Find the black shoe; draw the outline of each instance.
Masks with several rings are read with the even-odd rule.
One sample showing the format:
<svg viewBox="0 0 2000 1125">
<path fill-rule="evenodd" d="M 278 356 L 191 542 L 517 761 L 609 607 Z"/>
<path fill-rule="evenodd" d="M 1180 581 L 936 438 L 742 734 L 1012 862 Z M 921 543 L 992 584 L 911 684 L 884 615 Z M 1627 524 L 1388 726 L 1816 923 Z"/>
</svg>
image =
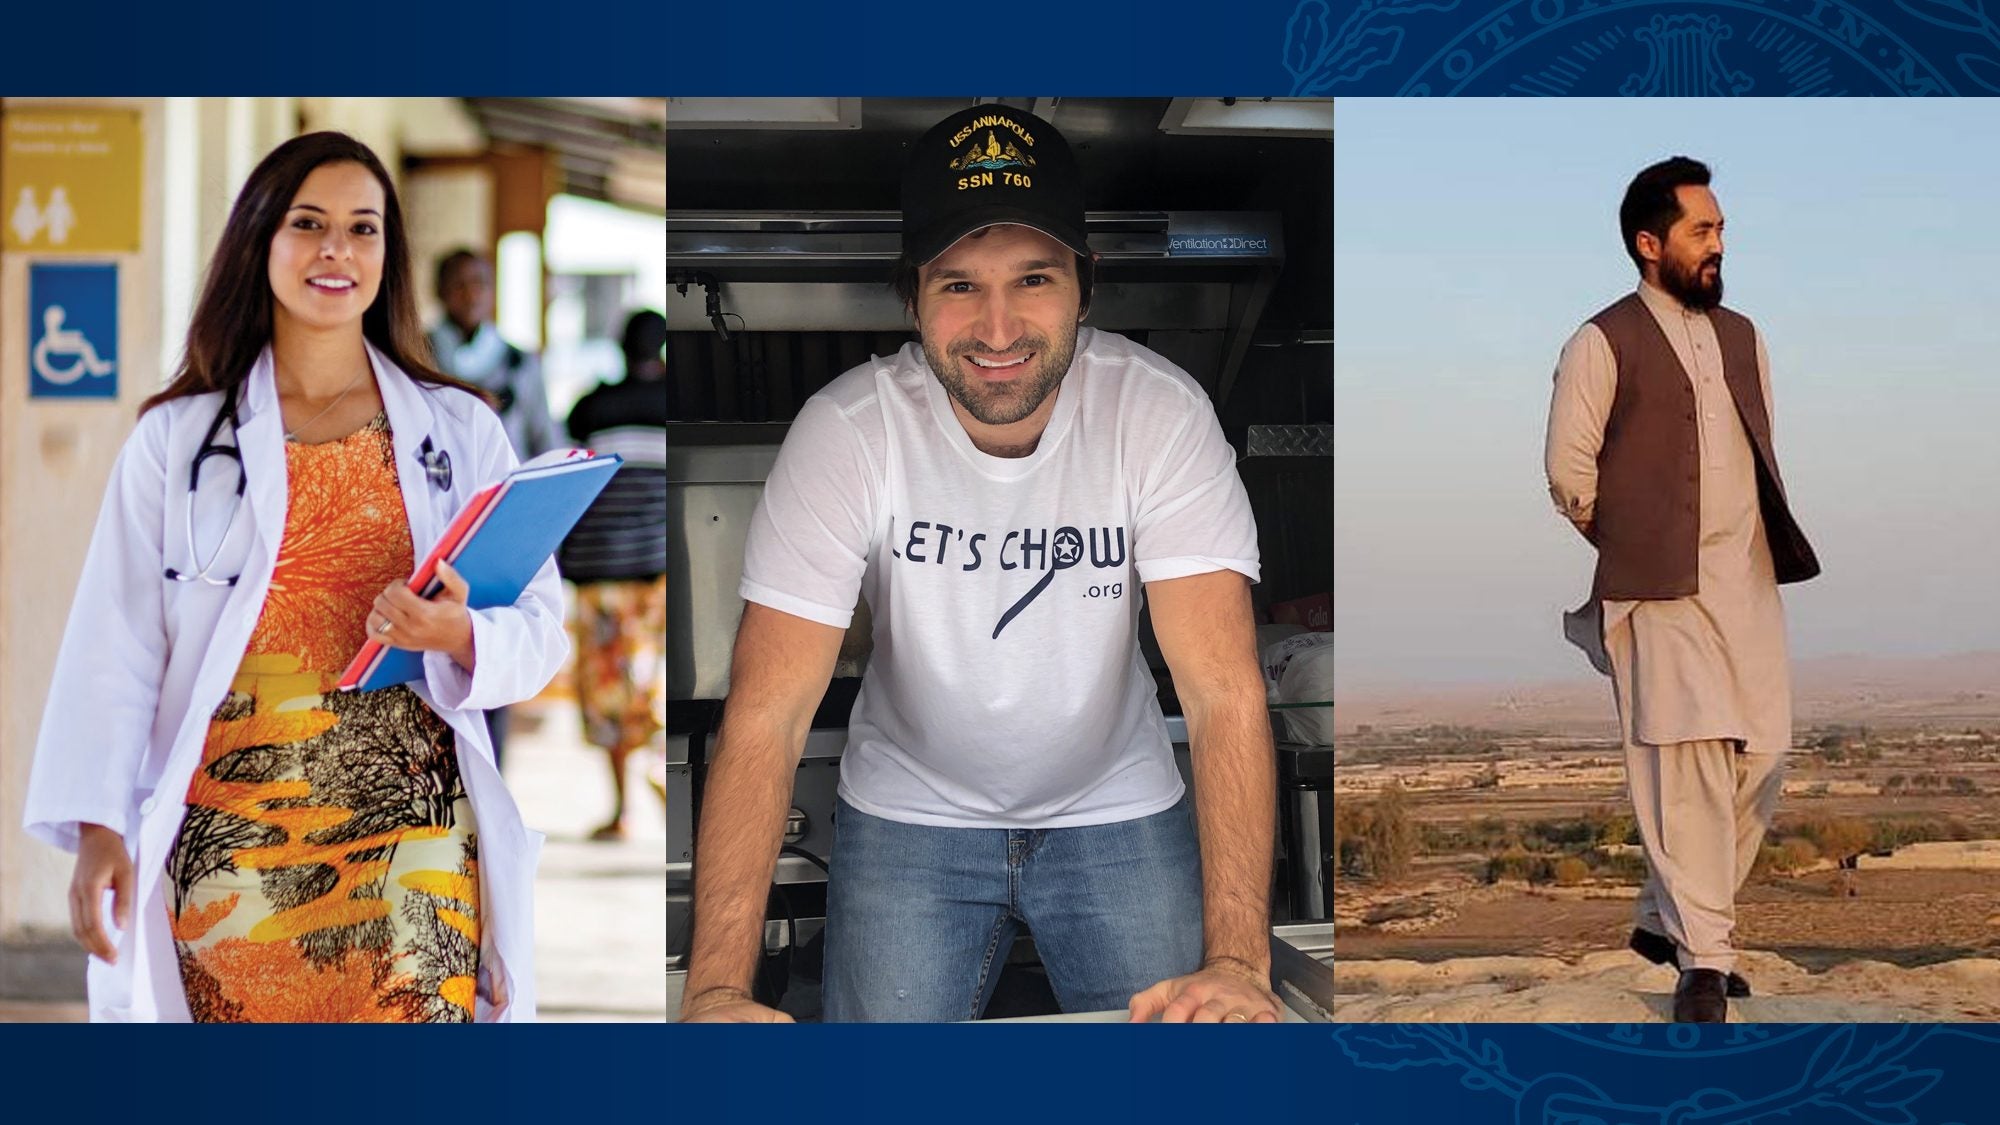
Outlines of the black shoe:
<svg viewBox="0 0 2000 1125">
<path fill-rule="evenodd" d="M 1653 964 L 1677 965 L 1677 946 L 1669 937 L 1635 926 L 1628 941 L 1628 947 Z M 1739 999 L 1751 997 L 1752 991 L 1746 979 L 1733 971 L 1727 974 L 1726 994 L 1729 999 Z"/>
<path fill-rule="evenodd" d="M 1674 1023 L 1727 1023 L 1726 977 L 1722 972 L 1708 969 L 1692 969 L 1682 971 L 1674 993 Z"/>
</svg>

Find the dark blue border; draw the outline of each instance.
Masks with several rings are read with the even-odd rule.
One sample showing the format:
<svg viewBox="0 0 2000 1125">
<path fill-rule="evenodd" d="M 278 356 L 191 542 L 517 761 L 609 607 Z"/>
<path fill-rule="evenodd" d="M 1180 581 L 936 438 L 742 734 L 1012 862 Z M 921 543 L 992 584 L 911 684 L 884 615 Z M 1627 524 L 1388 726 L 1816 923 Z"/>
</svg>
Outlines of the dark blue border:
<svg viewBox="0 0 2000 1125">
<path fill-rule="evenodd" d="M 440 1030 L 0 1027 L 0 1068 L 10 1120 L 36 1112 L 82 1118 L 258 1116 L 290 1123 L 444 1115 L 539 1121 L 745 1119 L 984 1121 L 1276 1120 L 1351 1125 L 1448 1121 L 1706 1125 L 1752 1120 L 1976 1123 L 1996 1120 L 1989 1073 L 2000 1058 L 2000 1028 L 1979 1026 L 1711 1028 L 1467 1025 L 1228 1028 L 1013 1027 L 760 1029 L 546 1025 L 452 1033 Z M 0 94 L 115 96 L 334 93 L 350 95 L 916 95 L 1037 90 L 1066 95 L 2000 94 L 2000 2 L 1985 0 L 1243 0 L 1229 2 L 1002 4 L 741 2 L 407 4 L 363 11 L 209 0 L 182 4 L 11 4 L 5 19 Z"/>
<path fill-rule="evenodd" d="M 364 9 L 303 7 L 251 0 L 143 4 L 83 2 L 8 4 L 0 93 L 49 96 L 260 95 L 302 94 L 491 96 L 954 95 L 1034 89 L 1062 95 L 1283 94 L 1292 86 L 1279 55 L 1295 0 L 1236 0 L 1228 4 L 1057 1 L 1035 5 L 898 0 L 848 4 L 817 0 L 601 0 L 568 4 L 506 0 L 466 6 L 425 0 Z M 77 41 L 79 27 L 89 28 L 87 64 L 53 47 Z"/>
<path fill-rule="evenodd" d="M 1189 1028 L 1074 1025 L 955 1027 L 726 1027 L 541 1025 L 499 1029 L 0 1027 L 9 1120 L 40 1112 L 90 1120 L 203 1119 L 253 1106 L 263 1119 L 297 1125 L 436 1114 L 461 1120 L 584 1121 L 635 1114 L 657 1121 L 773 1120 L 982 1122 L 1271 1121 L 1360 1125 L 1493 1121 L 1551 1125 L 1729 1125 L 1740 1122 L 1984 1123 L 1994 1120 L 1989 1071 L 2000 1056 L 2000 1028 L 1975 1025 L 1738 1025 L 1697 1029 L 1611 1025 L 1373 1025 Z"/>
<path fill-rule="evenodd" d="M 1296 0 L 1283 37 L 1283 62 L 1292 93 L 1333 95 L 1530 96 L 1943 96 L 2000 94 L 2000 8 L 1985 0 L 1418 0 Z"/>
<path fill-rule="evenodd" d="M 429 0 L 362 12 L 303 9 L 249 0 L 144 5 L 15 3 L 6 16 L 4 85 L 7 95 L 111 96 L 295 94 L 307 89 L 354 95 L 936 95 L 1034 89 L 1067 96 L 1145 95 L 2000 95 L 2000 6 L 1985 0 L 1237 0 L 1226 3 L 1069 1 L 1037 6 L 903 0 L 856 5 L 803 0 L 550 3 L 502 0 L 470 9 Z M 88 28 L 85 57 L 55 46 L 79 42 L 79 28 Z"/>
<path fill-rule="evenodd" d="M 1731 1125 L 1754 1122 L 1971 1123 L 1995 1120 L 1989 1070 L 2000 1054 L 2000 1027 L 1988 1025 L 1450 1025 L 1356 1025 L 1334 1030 L 1338 1051 L 1328 1075 L 1333 1089 L 1352 1091 L 1352 1110 L 1336 1114 L 1336 1121 L 1390 1121 L 1398 1110 L 1418 1121 L 1508 1121 L 1549 1125 L 1590 1122 L 1605 1125 Z"/>
<path fill-rule="evenodd" d="M 485 1122 L 722 1121 L 920 1121 L 954 1125 L 1171 1120 L 1325 1122 L 1330 1106 L 1331 1029 L 1325 1026 L 1186 1028 L 1085 1025 L 917 1027 L 707 1027 L 544 1024 L 509 1028 L 137 1027 L 0 1027 L 5 1119 L 219 1121 L 249 1114 L 272 1125 L 416 1121 Z"/>
</svg>

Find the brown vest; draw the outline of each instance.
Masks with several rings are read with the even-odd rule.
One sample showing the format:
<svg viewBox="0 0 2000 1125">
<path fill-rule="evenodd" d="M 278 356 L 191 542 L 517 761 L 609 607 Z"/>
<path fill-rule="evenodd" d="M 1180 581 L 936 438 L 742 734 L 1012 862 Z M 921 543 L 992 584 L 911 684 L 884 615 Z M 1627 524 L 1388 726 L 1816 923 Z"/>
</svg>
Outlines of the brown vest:
<svg viewBox="0 0 2000 1125">
<path fill-rule="evenodd" d="M 1700 484 L 1699 441 L 1695 394 L 1690 378 L 1657 321 L 1636 292 L 1591 317 L 1605 337 L 1616 361 L 1617 386 L 1599 455 L 1593 535 L 1598 552 L 1594 597 L 1615 600 L 1667 599 L 1697 594 Z M 1720 306 L 1708 312 L 1720 346 L 1725 381 L 1754 451 L 1759 505 L 1778 583 L 1807 580 L 1820 572 L 1816 556 L 1790 513 L 1771 443 L 1769 418 L 1758 371 L 1754 328 L 1747 318 Z"/>
</svg>

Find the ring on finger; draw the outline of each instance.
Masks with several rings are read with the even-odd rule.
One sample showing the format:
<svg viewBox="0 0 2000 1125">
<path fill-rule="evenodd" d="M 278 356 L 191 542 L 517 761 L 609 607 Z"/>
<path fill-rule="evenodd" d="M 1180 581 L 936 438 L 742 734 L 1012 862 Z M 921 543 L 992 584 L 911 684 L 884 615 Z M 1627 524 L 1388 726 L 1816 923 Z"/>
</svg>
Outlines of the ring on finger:
<svg viewBox="0 0 2000 1125">
<path fill-rule="evenodd" d="M 1224 1017 L 1224 1022 L 1249 1022 L 1247 1017 L 1240 1013 L 1230 1013 Z"/>
<path fill-rule="evenodd" d="M 393 626 L 393 622 L 386 619 L 376 628 L 376 634 L 386 636 L 391 630 Z"/>
</svg>

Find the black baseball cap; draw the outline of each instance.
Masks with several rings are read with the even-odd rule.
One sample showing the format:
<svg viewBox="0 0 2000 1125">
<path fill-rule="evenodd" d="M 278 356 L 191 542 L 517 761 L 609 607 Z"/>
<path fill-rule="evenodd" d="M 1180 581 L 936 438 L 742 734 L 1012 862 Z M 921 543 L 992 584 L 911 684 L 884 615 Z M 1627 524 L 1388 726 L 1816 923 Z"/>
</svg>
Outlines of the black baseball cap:
<svg viewBox="0 0 2000 1125">
<path fill-rule="evenodd" d="M 1051 124 L 1029 113 L 999 104 L 984 104 L 956 112 L 927 131 L 911 148 L 902 183 L 903 245 L 906 257 L 920 265 L 929 263 L 970 232 L 998 224 L 1018 224 L 1036 229 L 1083 256 L 1091 253 L 1084 235 L 1085 219 L 1080 175 L 1067 143 Z"/>
</svg>

